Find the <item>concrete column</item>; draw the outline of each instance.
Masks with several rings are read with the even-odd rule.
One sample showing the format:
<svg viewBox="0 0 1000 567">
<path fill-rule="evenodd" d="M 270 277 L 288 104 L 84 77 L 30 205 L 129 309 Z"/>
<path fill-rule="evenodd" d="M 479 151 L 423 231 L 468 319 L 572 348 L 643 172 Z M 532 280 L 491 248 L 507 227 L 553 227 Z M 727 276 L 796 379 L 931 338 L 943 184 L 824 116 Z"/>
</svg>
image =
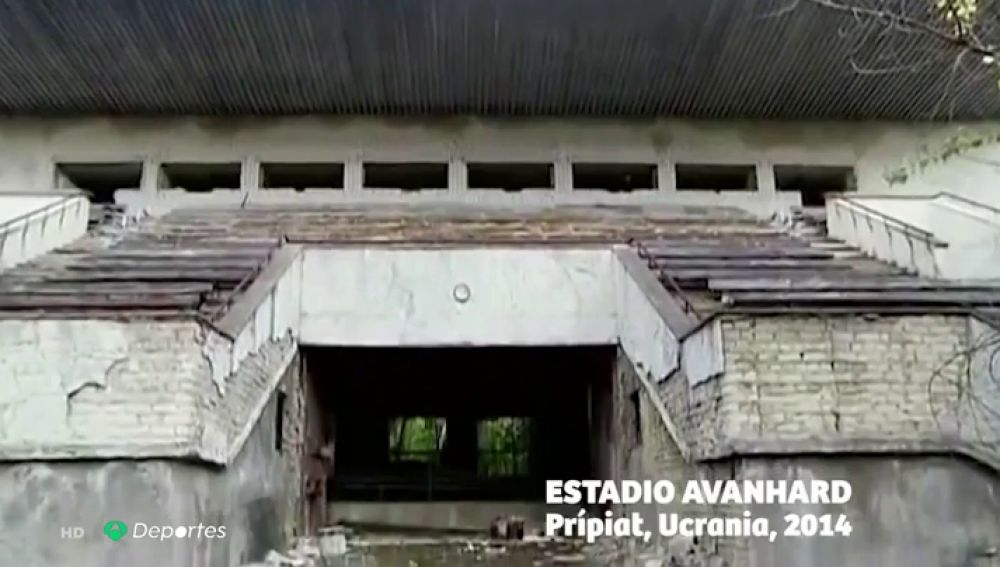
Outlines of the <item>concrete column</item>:
<svg viewBox="0 0 1000 567">
<path fill-rule="evenodd" d="M 449 160 L 448 169 L 448 192 L 457 193 L 465 192 L 468 187 L 467 166 L 463 159 L 457 157 L 453 157 Z"/>
<path fill-rule="evenodd" d="M 140 182 L 140 191 L 145 195 L 154 196 L 161 187 L 162 180 L 160 179 L 159 160 L 149 157 L 143 159 L 142 168 L 142 172 Z"/>
<path fill-rule="evenodd" d="M 674 161 L 668 155 L 661 155 L 657 161 L 657 190 L 663 192 L 674 192 L 677 190 L 676 183 L 676 173 Z"/>
<path fill-rule="evenodd" d="M 350 156 L 344 161 L 344 178 L 343 183 L 345 192 L 352 193 L 360 193 L 363 189 L 364 182 L 363 177 L 363 160 L 361 154 L 357 153 Z"/>
<path fill-rule="evenodd" d="M 40 191 L 49 191 L 53 189 L 58 189 L 67 188 L 68 184 L 62 182 L 58 174 L 55 162 L 51 159 L 44 158 L 38 160 L 37 171 L 35 178 L 34 187 L 28 187 L 17 189 L 31 191 L 35 190 Z"/>
<path fill-rule="evenodd" d="M 241 174 L 240 181 L 241 191 L 245 193 L 251 193 L 256 191 L 260 186 L 260 161 L 254 156 L 248 156 L 243 159 L 241 165 Z"/>
<path fill-rule="evenodd" d="M 763 193 L 772 194 L 776 194 L 776 188 L 773 164 L 770 160 L 758 160 L 755 165 L 757 185 L 758 191 Z"/>
<path fill-rule="evenodd" d="M 569 192 L 573 190 L 572 168 L 570 158 L 564 154 L 559 154 L 555 160 L 553 169 L 554 185 L 555 191 L 560 192 Z"/>
</svg>

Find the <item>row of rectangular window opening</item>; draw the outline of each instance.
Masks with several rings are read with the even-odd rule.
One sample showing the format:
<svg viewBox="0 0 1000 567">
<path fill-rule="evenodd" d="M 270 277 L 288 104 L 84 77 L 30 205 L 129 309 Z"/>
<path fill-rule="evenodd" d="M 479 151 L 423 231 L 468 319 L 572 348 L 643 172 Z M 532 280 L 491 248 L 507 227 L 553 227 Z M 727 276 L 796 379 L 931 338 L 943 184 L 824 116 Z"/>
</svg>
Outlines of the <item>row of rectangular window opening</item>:
<svg viewBox="0 0 1000 567">
<path fill-rule="evenodd" d="M 119 163 L 61 163 L 56 165 L 57 187 L 73 187 L 89 191 L 97 201 L 111 201 L 114 190 L 139 188 L 143 165 L 139 162 Z M 471 162 L 467 164 L 467 188 L 512 191 L 553 188 L 555 179 L 551 163 L 485 163 Z M 572 163 L 572 183 L 574 188 L 622 192 L 657 189 L 657 166 L 652 164 L 608 163 Z M 363 163 L 363 186 L 372 189 L 428 190 L 448 188 L 448 163 L 377 163 Z M 240 188 L 242 165 L 237 163 L 165 163 L 160 166 L 157 183 L 160 188 L 180 188 L 192 191 L 209 191 L 215 189 Z M 287 189 L 338 189 L 344 187 L 344 165 L 340 163 L 265 163 L 260 166 L 260 187 Z M 743 191 L 758 189 L 755 165 L 678 163 L 675 167 L 676 189 L 681 190 Z M 802 191 L 804 200 L 830 192 L 848 191 L 855 187 L 853 168 L 836 166 L 794 165 L 774 165 L 776 189 L 786 191 Z"/>
</svg>

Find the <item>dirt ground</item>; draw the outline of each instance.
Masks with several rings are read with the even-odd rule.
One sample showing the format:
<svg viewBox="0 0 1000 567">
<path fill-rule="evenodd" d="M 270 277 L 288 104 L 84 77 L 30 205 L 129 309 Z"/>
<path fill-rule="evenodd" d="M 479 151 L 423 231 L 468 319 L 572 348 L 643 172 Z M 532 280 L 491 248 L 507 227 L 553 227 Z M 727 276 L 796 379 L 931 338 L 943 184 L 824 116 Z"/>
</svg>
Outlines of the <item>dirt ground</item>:
<svg viewBox="0 0 1000 567">
<path fill-rule="evenodd" d="M 397 536 L 386 534 L 356 534 L 350 539 L 349 552 L 330 567 L 455 567 L 476 566 L 507 567 L 541 567 L 567 565 L 586 567 L 604 567 L 624 564 L 616 549 L 585 545 L 582 541 L 568 540 L 550 540 L 528 537 L 522 541 L 491 541 L 485 538 L 471 537 L 427 537 Z"/>
</svg>

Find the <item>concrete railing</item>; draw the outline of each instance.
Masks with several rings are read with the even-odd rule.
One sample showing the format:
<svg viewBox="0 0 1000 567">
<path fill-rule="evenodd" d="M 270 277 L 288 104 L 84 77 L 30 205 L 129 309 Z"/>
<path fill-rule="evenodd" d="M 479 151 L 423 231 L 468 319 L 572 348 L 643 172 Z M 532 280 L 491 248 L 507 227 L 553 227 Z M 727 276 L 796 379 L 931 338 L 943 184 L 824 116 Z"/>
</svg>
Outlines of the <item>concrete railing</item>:
<svg viewBox="0 0 1000 567">
<path fill-rule="evenodd" d="M 290 334 L 294 339 L 298 339 L 301 320 L 301 293 L 303 249 L 299 246 L 286 245 L 275 252 L 260 272 L 220 319 L 210 322 L 212 330 L 205 344 L 205 354 L 212 363 L 212 377 L 220 394 L 225 392 L 226 379 L 238 371 L 242 362 L 254 353 L 259 351 L 266 342 L 278 340 Z"/>
<path fill-rule="evenodd" d="M 44 194 L 10 193 L 0 193 L 0 271 L 8 269 L 75 240 L 86 233 L 89 216 L 89 200 L 82 195 L 74 193 Z"/>
<path fill-rule="evenodd" d="M 839 198 L 827 201 L 827 226 L 829 234 L 858 248 L 870 255 L 893 264 L 910 272 L 934 278 L 943 276 L 938 257 L 939 251 L 947 247 L 947 243 L 939 239 L 932 233 L 866 205 L 853 198 Z"/>
</svg>

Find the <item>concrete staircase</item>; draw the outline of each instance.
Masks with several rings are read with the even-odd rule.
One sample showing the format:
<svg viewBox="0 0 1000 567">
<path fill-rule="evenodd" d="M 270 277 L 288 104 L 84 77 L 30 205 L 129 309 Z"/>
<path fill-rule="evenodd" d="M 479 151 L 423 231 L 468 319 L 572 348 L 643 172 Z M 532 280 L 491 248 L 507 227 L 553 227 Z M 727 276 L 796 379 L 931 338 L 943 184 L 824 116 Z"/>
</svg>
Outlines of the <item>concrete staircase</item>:
<svg viewBox="0 0 1000 567">
<path fill-rule="evenodd" d="M 85 234 L 89 219 L 89 202 L 85 196 L 77 193 L 0 193 L 0 272 L 33 259 L 49 251 L 72 242 Z"/>
</svg>

